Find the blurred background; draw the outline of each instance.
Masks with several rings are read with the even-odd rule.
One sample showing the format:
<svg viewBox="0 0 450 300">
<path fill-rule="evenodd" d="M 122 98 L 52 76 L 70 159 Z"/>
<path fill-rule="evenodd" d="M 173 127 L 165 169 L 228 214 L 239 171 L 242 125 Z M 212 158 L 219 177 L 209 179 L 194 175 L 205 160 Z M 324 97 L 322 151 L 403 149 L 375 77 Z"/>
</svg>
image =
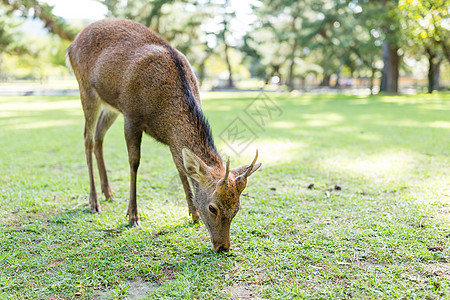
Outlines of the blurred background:
<svg viewBox="0 0 450 300">
<path fill-rule="evenodd" d="M 0 0 L 0 95 L 62 94 L 77 93 L 77 82 L 65 64 L 65 51 L 78 32 L 91 22 L 107 17 L 117 17 L 135 20 L 149 27 L 186 55 L 193 67 L 202 90 L 219 90 L 230 89 L 253 90 L 257 89 L 299 91 L 370 93 L 415 93 L 450 89 L 450 34 L 449 1 L 445 0 L 269 0 L 163 0 Z"/>
</svg>

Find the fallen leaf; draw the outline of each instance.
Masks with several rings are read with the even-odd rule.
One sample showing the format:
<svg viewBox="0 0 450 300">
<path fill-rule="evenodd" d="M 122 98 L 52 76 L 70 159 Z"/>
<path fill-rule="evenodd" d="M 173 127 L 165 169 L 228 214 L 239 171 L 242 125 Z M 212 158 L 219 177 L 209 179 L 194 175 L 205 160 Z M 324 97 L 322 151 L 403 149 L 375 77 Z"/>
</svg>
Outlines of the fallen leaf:
<svg viewBox="0 0 450 300">
<path fill-rule="evenodd" d="M 254 199 L 256 198 L 252 196 L 247 193 L 243 193 L 242 196 L 244 196 Z"/>
<path fill-rule="evenodd" d="M 427 246 L 427 249 L 430 251 L 436 252 L 437 251 L 443 251 L 444 249 L 443 247 L 438 245 L 433 245 L 435 246 Z"/>
</svg>

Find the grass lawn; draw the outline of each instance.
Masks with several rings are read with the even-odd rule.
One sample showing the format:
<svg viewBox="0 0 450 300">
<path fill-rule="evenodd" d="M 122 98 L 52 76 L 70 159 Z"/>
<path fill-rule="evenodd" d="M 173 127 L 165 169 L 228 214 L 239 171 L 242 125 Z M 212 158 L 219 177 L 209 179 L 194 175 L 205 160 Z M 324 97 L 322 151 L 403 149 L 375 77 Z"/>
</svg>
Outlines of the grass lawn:
<svg viewBox="0 0 450 300">
<path fill-rule="evenodd" d="M 218 254 L 212 251 L 207 231 L 203 224 L 192 224 L 179 180 L 168 149 L 147 137 L 143 141 L 138 183 L 138 204 L 142 220 L 142 228 L 128 228 L 126 214 L 128 192 L 129 170 L 121 118 L 112 127 L 105 139 L 105 158 L 116 202 L 106 202 L 100 194 L 103 212 L 99 215 L 90 214 L 88 205 L 89 187 L 84 152 L 83 130 L 84 122 L 79 97 L 0 97 L 0 299 L 78 299 L 133 298 L 143 294 L 152 299 L 170 298 L 201 299 L 245 298 L 288 299 L 294 298 L 421 299 L 450 298 L 450 94 L 406 96 L 364 96 L 267 94 L 270 99 L 255 93 L 208 93 L 203 95 L 203 108 L 212 126 L 218 149 L 230 155 L 232 168 L 251 161 L 257 147 L 264 167 L 252 176 L 241 200 L 241 209 L 231 225 L 231 252 Z M 234 129 L 241 130 L 237 138 L 232 135 Z M 98 172 L 96 189 L 100 191 Z"/>
</svg>

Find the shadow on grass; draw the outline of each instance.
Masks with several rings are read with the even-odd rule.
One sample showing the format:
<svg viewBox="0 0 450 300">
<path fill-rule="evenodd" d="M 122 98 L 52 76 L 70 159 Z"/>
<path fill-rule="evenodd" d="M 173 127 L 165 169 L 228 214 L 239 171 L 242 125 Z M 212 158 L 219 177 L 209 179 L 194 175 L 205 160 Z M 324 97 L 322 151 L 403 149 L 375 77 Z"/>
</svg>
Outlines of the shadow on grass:
<svg viewBox="0 0 450 300">
<path fill-rule="evenodd" d="M 281 172 L 291 173 L 296 169 L 300 179 L 302 172 L 309 176 L 350 178 L 359 179 L 360 183 L 371 180 L 380 184 L 379 188 L 383 189 L 383 184 L 389 184 L 398 180 L 404 182 L 418 174 L 424 174 L 424 166 L 429 164 L 440 173 L 447 173 L 444 167 L 430 161 L 430 157 L 445 160 L 450 154 L 450 120 L 448 116 L 450 101 L 446 101 L 446 93 L 435 96 L 420 95 L 412 97 L 404 96 L 378 96 L 306 95 L 297 97 L 281 96 L 273 99 L 282 111 L 281 117 L 267 120 L 265 127 L 258 132 L 259 138 L 247 148 L 258 148 L 265 168 L 274 167 Z M 212 122 L 220 118 L 221 122 L 214 127 L 219 132 L 232 118 L 213 109 L 221 104 L 206 102 L 205 108 Z M 244 109 L 247 104 L 243 102 L 240 106 Z M 248 124 L 252 125 L 251 120 L 247 120 Z"/>
<path fill-rule="evenodd" d="M 443 190 L 436 184 L 449 178 L 448 163 L 450 134 L 447 127 L 449 102 L 432 98 L 323 96 L 305 95 L 297 98 L 280 96 L 276 100 L 283 112 L 281 117 L 270 121 L 250 148 L 259 148 L 263 168 L 251 178 L 246 192 L 253 197 L 241 197 L 242 209 L 233 223 L 233 252 L 219 254 L 212 252 L 207 231 L 203 225 L 193 225 L 186 214 L 182 218 L 167 195 L 182 195 L 171 157 L 160 154 L 169 149 L 153 147 L 143 150 L 151 166 L 151 177 L 141 167 L 139 192 L 141 199 L 148 193 L 164 210 L 153 212 L 143 223 L 143 229 L 128 228 L 125 214 L 126 204 L 102 204 L 109 210 L 100 216 L 90 214 L 83 206 L 72 210 L 68 195 L 88 188 L 82 142 L 83 119 L 67 110 L 38 111 L 20 121 L 20 125 L 33 124 L 41 121 L 69 119 L 80 123 L 68 125 L 51 124 L 47 127 L 14 129 L 0 119 L 0 125 L 4 130 L 0 137 L 4 151 L 2 168 L 4 188 L 20 192 L 2 202 L 8 210 L 32 200 L 40 216 L 21 219 L 31 232 L 4 232 L 5 251 L 13 254 L 5 260 L 4 278 L 10 278 L 12 285 L 30 281 L 31 274 L 36 274 L 37 284 L 14 290 L 17 296 L 27 292 L 27 298 L 50 298 L 56 295 L 67 297 L 82 289 L 94 289 L 95 285 L 110 286 L 147 274 L 168 294 L 180 292 L 179 298 L 201 298 L 234 283 L 252 282 L 280 287 L 284 296 L 292 286 L 313 291 L 335 286 L 328 295 L 338 296 L 347 283 L 357 286 L 372 280 L 385 283 L 391 289 L 393 281 L 408 285 L 412 283 L 394 273 L 415 274 L 416 261 L 433 263 L 443 258 L 449 252 L 434 253 L 426 245 L 443 244 L 445 228 L 434 217 L 435 207 L 421 207 L 414 202 L 420 196 L 410 195 L 410 189 L 422 193 L 430 192 L 431 199 Z M 115 167 L 111 180 L 123 196 L 128 193 L 128 172 L 122 128 L 116 125 L 106 137 L 105 149 L 113 154 L 106 158 L 107 165 Z M 233 105 L 233 112 L 225 115 L 220 107 L 227 97 L 204 100 L 205 112 L 218 135 L 254 98 L 235 95 L 228 104 Z M 50 189 L 62 192 L 61 203 L 46 205 Z M 60 171 L 35 166 L 61 164 Z M 338 183 L 343 190 L 326 191 L 331 183 Z M 366 264 L 370 270 L 360 270 L 357 266 Z M 370 269 L 371 264 L 377 268 L 372 277 Z M 174 183 L 167 184 L 167 177 L 174 177 Z M 318 189 L 306 188 L 312 181 Z M 68 163 L 69 158 L 75 157 L 77 163 Z M 370 299 L 362 292 L 357 297 Z"/>
</svg>

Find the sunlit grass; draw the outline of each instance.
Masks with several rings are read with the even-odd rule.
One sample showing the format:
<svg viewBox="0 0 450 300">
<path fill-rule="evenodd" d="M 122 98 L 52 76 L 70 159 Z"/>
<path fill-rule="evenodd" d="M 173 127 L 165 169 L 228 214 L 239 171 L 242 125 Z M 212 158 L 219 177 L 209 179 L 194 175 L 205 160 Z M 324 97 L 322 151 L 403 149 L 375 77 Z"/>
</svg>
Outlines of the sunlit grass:
<svg viewBox="0 0 450 300">
<path fill-rule="evenodd" d="M 105 138 L 105 158 L 113 190 L 118 200 L 114 203 L 102 201 L 103 214 L 93 215 L 88 212 L 88 180 L 84 154 L 82 109 L 78 97 L 0 97 L 0 298 L 8 299 L 91 298 L 107 290 L 118 297 L 132 287 L 131 282 L 139 278 L 149 281 L 154 288 L 148 298 L 219 299 L 238 295 L 236 291 L 249 291 L 254 296 L 271 299 L 357 298 L 361 299 L 396 298 L 449 298 L 449 287 L 450 143 L 450 94 L 402 96 L 290 95 L 274 93 L 267 94 L 281 112 L 264 119 L 264 125 L 258 124 L 246 113 L 246 109 L 261 98 L 259 93 L 204 93 L 203 108 L 211 124 L 219 152 L 231 158 L 232 167 L 251 162 L 257 148 L 263 168 L 252 176 L 241 200 L 241 208 L 232 225 L 232 251 L 226 255 L 212 253 L 205 226 L 191 224 L 181 186 L 168 149 L 145 136 L 138 182 L 138 204 L 143 221 L 142 228 L 126 228 L 129 169 L 123 132 L 123 119 L 119 118 Z M 232 142 L 226 130 L 237 117 L 257 136 L 247 146 L 245 136 Z"/>
</svg>

